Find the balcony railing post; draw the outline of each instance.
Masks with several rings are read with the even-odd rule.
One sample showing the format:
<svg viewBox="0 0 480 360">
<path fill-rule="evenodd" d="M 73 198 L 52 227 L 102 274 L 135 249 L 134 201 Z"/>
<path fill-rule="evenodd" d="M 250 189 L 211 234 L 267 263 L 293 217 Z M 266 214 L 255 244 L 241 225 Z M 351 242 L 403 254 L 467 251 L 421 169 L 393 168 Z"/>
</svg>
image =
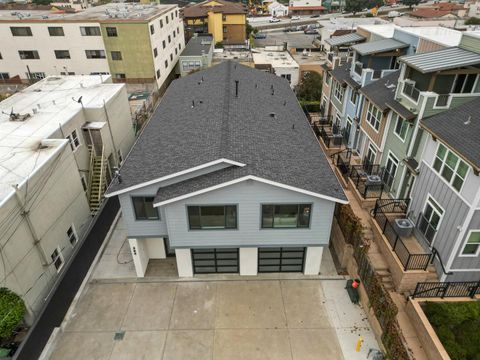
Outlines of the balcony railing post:
<svg viewBox="0 0 480 360">
<path fill-rule="evenodd" d="M 450 284 L 450 282 L 447 282 L 445 288 L 444 286 L 443 292 L 441 298 L 443 299 L 445 296 L 449 288 Z"/>
<path fill-rule="evenodd" d="M 395 240 L 393 247 L 394 252 L 395 251 L 397 243 L 399 239 L 399 237 L 400 236 L 396 235 Z"/>
<path fill-rule="evenodd" d="M 425 271 L 426 271 L 428 267 L 430 262 L 430 258 L 432 255 L 433 254 L 428 254 L 429 257 L 428 258 L 426 262 L 425 260 L 425 265 L 423 269 Z"/>
<path fill-rule="evenodd" d="M 419 291 L 419 289 L 421 285 L 421 283 L 417 283 L 414 291 L 412 297 L 412 299 L 415 299 L 416 296 Z"/>
<path fill-rule="evenodd" d="M 407 271 L 408 269 L 409 263 L 412 256 L 413 255 L 409 254 L 407 260 L 406 264 L 404 266 L 404 270 Z M 398 240 L 398 237 L 397 238 Z"/>
<path fill-rule="evenodd" d="M 383 234 L 385 234 L 386 227 L 388 222 L 388 218 L 387 220 L 386 216 L 383 217 L 385 217 L 385 221 L 382 231 Z"/>
</svg>

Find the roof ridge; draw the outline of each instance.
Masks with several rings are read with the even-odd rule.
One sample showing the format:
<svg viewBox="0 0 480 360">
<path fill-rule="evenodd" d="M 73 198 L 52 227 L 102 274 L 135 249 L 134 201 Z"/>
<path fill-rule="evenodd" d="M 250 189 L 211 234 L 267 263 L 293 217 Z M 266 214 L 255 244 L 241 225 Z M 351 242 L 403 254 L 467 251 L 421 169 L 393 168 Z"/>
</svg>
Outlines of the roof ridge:
<svg viewBox="0 0 480 360">
<path fill-rule="evenodd" d="M 231 73 L 233 64 L 231 60 L 227 60 L 227 67 L 225 81 L 225 90 L 223 96 L 222 116 L 221 118 L 222 122 L 221 127 L 219 147 L 219 158 L 230 152 L 229 151 L 228 147 L 229 139 L 228 133 L 230 126 L 229 122 L 230 106 L 230 98 L 231 86 L 230 82 L 231 78 Z"/>
</svg>

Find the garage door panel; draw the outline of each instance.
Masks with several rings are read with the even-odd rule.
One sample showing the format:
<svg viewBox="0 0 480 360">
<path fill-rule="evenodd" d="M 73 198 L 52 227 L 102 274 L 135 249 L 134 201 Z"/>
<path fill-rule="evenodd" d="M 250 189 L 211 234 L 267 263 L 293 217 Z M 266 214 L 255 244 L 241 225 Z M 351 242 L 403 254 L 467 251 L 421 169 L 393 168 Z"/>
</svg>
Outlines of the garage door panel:
<svg viewBox="0 0 480 360">
<path fill-rule="evenodd" d="M 233 249 L 229 248 L 227 249 L 192 249 L 192 260 L 195 273 L 239 273 L 239 253 L 238 249 Z"/>
<path fill-rule="evenodd" d="M 305 253 L 305 248 L 292 247 L 284 248 L 258 248 L 258 272 L 302 272 L 304 263 Z"/>
</svg>

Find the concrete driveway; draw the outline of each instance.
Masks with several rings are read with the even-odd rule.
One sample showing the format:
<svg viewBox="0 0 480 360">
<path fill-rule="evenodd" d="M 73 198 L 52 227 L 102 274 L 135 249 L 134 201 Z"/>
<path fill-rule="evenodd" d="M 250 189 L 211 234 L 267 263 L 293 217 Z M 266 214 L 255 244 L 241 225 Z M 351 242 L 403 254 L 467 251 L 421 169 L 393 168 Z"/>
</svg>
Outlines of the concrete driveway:
<svg viewBox="0 0 480 360">
<path fill-rule="evenodd" d="M 247 281 L 226 281 L 90 284 L 55 343 L 51 359 L 117 359 L 201 360 L 206 359 L 290 360 L 337 359 L 350 358 L 342 348 L 337 337 L 339 325 L 331 325 L 345 315 L 331 313 L 337 300 L 332 285 L 343 290 L 344 281 L 314 280 L 251 280 Z M 369 332 L 368 325 L 359 306 L 355 319 L 357 330 L 362 328 Z M 357 335 L 350 331 L 348 349 L 354 349 Z M 324 296 L 323 281 L 329 288 L 329 297 Z M 123 333 L 123 339 L 114 339 L 117 332 Z"/>
</svg>

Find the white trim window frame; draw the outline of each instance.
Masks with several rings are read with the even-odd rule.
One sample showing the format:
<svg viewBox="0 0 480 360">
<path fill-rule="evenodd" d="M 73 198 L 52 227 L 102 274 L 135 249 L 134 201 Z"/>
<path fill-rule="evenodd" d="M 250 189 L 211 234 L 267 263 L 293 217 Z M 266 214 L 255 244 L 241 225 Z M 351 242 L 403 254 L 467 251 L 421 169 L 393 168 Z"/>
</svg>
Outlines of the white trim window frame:
<svg viewBox="0 0 480 360">
<path fill-rule="evenodd" d="M 422 214 L 420 220 L 419 218 L 420 223 L 418 227 L 419 230 L 431 246 L 433 246 L 437 233 L 440 228 L 445 211 L 432 196 L 428 194 L 424 205 Z M 430 229 L 434 230 L 433 234 L 430 239 L 429 234 Z M 436 220 L 434 219 L 437 218 L 435 225 L 432 225 L 432 220 Z M 423 225 L 427 226 L 422 231 Z"/>
<path fill-rule="evenodd" d="M 408 132 L 409 124 L 406 120 L 396 113 L 394 111 L 393 116 L 396 116 L 396 120 L 393 132 L 402 143 L 405 143 Z"/>
<path fill-rule="evenodd" d="M 81 143 L 76 129 L 75 129 L 68 135 L 67 135 L 66 139 L 68 139 L 72 150 L 74 153 L 81 145 Z"/>
<path fill-rule="evenodd" d="M 440 142 L 439 141 L 432 167 L 437 174 L 441 176 L 455 191 L 460 193 L 462 189 L 469 172 L 470 167 L 457 155 Z"/>
<path fill-rule="evenodd" d="M 358 101 L 358 94 L 354 88 L 351 88 L 351 91 L 349 99 L 350 103 L 356 106 Z"/>
<path fill-rule="evenodd" d="M 59 246 L 57 246 L 51 255 L 52 263 L 54 266 L 58 274 L 61 271 L 65 263 L 63 255 Z"/>
<path fill-rule="evenodd" d="M 459 256 L 460 257 L 478 257 L 480 253 L 480 229 L 471 229 L 466 237 L 462 250 Z M 476 246 L 476 248 L 474 252 L 470 253 L 464 253 L 468 246 Z M 475 236 L 474 241 L 470 241 L 470 240 L 472 236 Z"/>
<path fill-rule="evenodd" d="M 66 233 L 69 241 L 73 248 L 78 242 L 78 236 L 74 225 L 73 222 L 69 228 L 68 228 Z"/>
<path fill-rule="evenodd" d="M 345 90 L 338 81 L 335 81 L 334 88 L 333 86 L 334 94 L 334 98 L 341 103 L 343 103 L 344 94 Z"/>
<path fill-rule="evenodd" d="M 374 131 L 378 133 L 379 132 L 382 115 L 382 111 L 371 102 L 369 102 L 369 104 L 367 108 L 366 118 L 367 122 Z"/>
</svg>

